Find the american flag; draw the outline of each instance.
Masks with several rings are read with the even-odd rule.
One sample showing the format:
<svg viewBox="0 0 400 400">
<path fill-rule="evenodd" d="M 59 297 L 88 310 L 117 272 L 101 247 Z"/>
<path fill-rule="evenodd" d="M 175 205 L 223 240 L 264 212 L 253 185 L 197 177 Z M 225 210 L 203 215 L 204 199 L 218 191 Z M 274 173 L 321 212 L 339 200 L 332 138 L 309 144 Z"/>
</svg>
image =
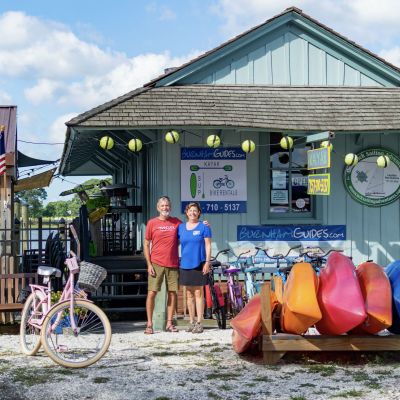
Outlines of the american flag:
<svg viewBox="0 0 400 400">
<path fill-rule="evenodd" d="M 0 176 L 4 174 L 6 171 L 6 163 L 5 156 L 6 158 L 5 145 L 5 127 L 6 126 L 2 125 L 0 127 Z"/>
</svg>

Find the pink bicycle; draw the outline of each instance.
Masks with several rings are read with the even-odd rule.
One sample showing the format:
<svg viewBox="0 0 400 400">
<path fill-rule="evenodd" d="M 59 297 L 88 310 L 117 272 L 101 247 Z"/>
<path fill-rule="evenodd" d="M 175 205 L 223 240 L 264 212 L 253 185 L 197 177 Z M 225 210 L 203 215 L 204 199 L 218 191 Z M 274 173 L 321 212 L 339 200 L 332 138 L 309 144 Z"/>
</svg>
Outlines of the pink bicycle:
<svg viewBox="0 0 400 400">
<path fill-rule="evenodd" d="M 38 274 L 42 276 L 44 285 L 30 285 L 31 293 L 25 303 L 21 316 L 20 339 L 21 348 L 24 354 L 31 356 L 35 355 L 42 344 L 45 351 L 50 358 L 61 366 L 72 368 L 80 368 L 88 366 L 98 361 L 106 352 L 110 344 L 112 332 L 110 323 L 105 313 L 88 299 L 85 290 L 95 291 L 106 277 L 105 269 L 94 264 L 82 262 L 80 267 L 75 256 L 65 261 L 70 273 L 60 299 L 54 304 L 52 304 L 51 296 L 53 292 L 52 285 L 52 277 L 61 277 L 61 271 L 56 268 L 43 266 L 38 268 Z M 80 274 L 76 287 L 74 282 L 76 273 Z"/>
</svg>

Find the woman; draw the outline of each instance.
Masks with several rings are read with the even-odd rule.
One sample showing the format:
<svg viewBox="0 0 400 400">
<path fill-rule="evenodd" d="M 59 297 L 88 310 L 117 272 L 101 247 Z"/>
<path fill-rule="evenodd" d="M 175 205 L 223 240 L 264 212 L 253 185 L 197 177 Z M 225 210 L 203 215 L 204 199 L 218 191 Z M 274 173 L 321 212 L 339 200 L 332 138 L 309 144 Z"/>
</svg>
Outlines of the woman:
<svg viewBox="0 0 400 400">
<path fill-rule="evenodd" d="M 199 221 L 201 210 L 199 203 L 191 202 L 186 206 L 185 211 L 187 222 L 181 224 L 178 228 L 178 236 L 181 246 L 181 258 L 179 284 L 186 286 L 187 294 L 187 300 L 190 322 L 186 332 L 199 333 L 203 332 L 203 328 L 202 324 L 204 308 L 203 297 L 203 287 L 207 282 L 207 275 L 210 269 L 211 247 L 211 232 L 210 227 Z"/>
</svg>

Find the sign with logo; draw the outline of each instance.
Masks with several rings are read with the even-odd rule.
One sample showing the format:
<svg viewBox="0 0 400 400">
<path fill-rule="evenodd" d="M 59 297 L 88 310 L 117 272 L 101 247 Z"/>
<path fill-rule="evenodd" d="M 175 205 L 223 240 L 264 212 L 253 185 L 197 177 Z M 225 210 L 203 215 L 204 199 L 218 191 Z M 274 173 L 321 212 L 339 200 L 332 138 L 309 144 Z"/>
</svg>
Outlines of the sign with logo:
<svg viewBox="0 0 400 400">
<path fill-rule="evenodd" d="M 309 174 L 308 177 L 308 183 L 307 194 L 314 195 L 329 195 L 330 193 L 330 176 L 329 172 L 324 174 Z"/>
<path fill-rule="evenodd" d="M 312 150 L 308 150 L 307 153 L 307 166 L 308 170 L 328 168 L 330 168 L 330 148 L 328 147 L 322 147 L 324 148 L 320 148 Z"/>
<path fill-rule="evenodd" d="M 400 197 L 400 160 L 398 156 L 390 151 L 378 148 L 371 148 L 363 151 L 357 154 L 359 162 L 354 166 L 346 167 L 343 174 L 344 184 L 351 197 L 358 202 L 364 205 L 372 207 L 380 207 L 392 203 Z M 377 158 L 382 155 L 387 155 L 390 160 L 390 164 L 385 168 L 378 167 L 376 162 Z"/>
<path fill-rule="evenodd" d="M 337 225 L 315 226 L 306 225 L 302 226 L 288 225 L 276 226 L 278 225 L 255 226 L 239 225 L 237 228 L 237 241 L 339 241 L 346 240 L 346 225 Z"/>
<path fill-rule="evenodd" d="M 181 148 L 181 209 L 183 213 L 187 204 L 193 201 L 199 202 L 203 213 L 245 213 L 247 204 L 247 182 L 246 153 L 240 148 Z"/>
</svg>

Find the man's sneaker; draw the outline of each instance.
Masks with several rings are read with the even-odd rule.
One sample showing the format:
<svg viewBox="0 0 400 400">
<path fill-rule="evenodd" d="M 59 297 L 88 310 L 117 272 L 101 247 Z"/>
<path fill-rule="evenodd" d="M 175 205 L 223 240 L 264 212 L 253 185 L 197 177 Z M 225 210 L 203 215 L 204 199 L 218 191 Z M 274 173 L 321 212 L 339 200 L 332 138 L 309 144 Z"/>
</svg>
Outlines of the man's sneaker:
<svg viewBox="0 0 400 400">
<path fill-rule="evenodd" d="M 192 331 L 192 333 L 202 333 L 203 331 L 203 327 L 201 323 L 196 323 Z"/>
<path fill-rule="evenodd" d="M 195 323 L 193 322 L 194 323 L 189 323 L 185 331 L 188 332 L 193 332 L 193 330 L 195 327 Z"/>
</svg>

